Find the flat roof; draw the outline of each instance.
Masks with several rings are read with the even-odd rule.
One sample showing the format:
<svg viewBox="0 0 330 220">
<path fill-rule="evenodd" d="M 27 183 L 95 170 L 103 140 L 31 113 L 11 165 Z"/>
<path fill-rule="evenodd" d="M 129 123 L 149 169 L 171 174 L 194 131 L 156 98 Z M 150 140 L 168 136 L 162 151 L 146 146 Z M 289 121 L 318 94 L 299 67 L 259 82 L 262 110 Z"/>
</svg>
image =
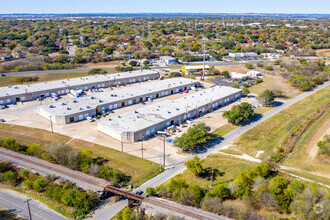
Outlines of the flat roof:
<svg viewBox="0 0 330 220">
<path fill-rule="evenodd" d="M 185 66 L 186 69 L 203 69 L 203 65 L 194 65 L 192 66 Z M 205 68 L 210 68 L 209 65 L 205 65 Z"/>
<path fill-rule="evenodd" d="M 174 60 L 176 59 L 170 56 L 161 56 L 160 58 L 168 60 Z"/>
<path fill-rule="evenodd" d="M 97 75 L 85 77 L 67 79 L 40 83 L 31 84 L 27 85 L 15 85 L 4 87 L 0 87 L 0 97 L 4 97 L 8 96 L 19 95 L 27 93 L 39 92 L 44 91 L 48 91 L 56 89 L 66 88 L 70 87 L 74 87 L 91 83 L 101 83 L 105 81 L 114 80 L 118 80 L 127 78 L 132 77 L 136 77 L 145 75 L 149 75 L 158 73 L 157 71 L 151 70 L 139 70 L 137 71 L 111 74 L 103 75 Z"/>
<path fill-rule="evenodd" d="M 127 112 L 121 115 L 113 117 L 109 119 L 98 122 L 98 124 L 109 127 L 114 130 L 121 132 L 136 132 L 143 129 L 149 128 L 167 120 L 190 111 L 219 99 L 224 98 L 241 91 L 241 89 L 232 88 L 232 87 L 217 86 L 188 96 L 174 100 L 169 100 L 158 103 L 138 109 L 134 111 Z"/>
<path fill-rule="evenodd" d="M 96 93 L 92 95 L 76 98 L 70 101 L 64 101 L 59 100 L 55 102 L 40 106 L 40 108 L 46 111 L 55 116 L 66 116 L 78 113 L 87 111 L 91 109 L 95 109 L 101 105 L 109 104 L 130 98 L 131 97 L 136 97 L 159 91 L 160 92 L 168 89 L 173 88 L 180 86 L 187 86 L 193 84 L 198 81 L 190 79 L 179 77 L 181 78 L 174 78 L 163 80 L 156 81 L 139 85 L 127 87 L 112 90 L 106 92 Z"/>
</svg>

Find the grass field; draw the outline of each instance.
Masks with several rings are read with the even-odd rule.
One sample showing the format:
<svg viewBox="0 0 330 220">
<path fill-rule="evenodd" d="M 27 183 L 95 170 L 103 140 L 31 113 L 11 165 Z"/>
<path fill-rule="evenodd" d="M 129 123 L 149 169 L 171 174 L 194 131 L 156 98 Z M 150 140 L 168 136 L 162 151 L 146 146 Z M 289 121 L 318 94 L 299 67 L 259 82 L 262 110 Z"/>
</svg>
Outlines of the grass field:
<svg viewBox="0 0 330 220">
<path fill-rule="evenodd" d="M 10 76 L 8 73 L 7 76 L 0 77 L 0 85 L 1 87 L 9 85 L 12 85 L 19 84 L 15 81 L 20 77 L 39 77 L 39 80 L 35 83 L 41 82 L 52 81 L 56 80 L 60 80 L 64 79 L 81 77 L 90 75 L 87 73 L 89 72 L 69 72 L 65 73 L 57 73 L 37 74 L 30 74 L 22 76 Z M 116 72 L 114 71 L 108 71 L 109 74 Z"/>
<path fill-rule="evenodd" d="M 214 171 L 213 180 L 213 184 L 217 184 L 222 183 L 226 184 L 233 180 L 239 173 L 239 172 L 248 168 L 253 168 L 256 164 L 248 161 L 221 155 L 211 155 L 204 160 L 203 164 L 203 168 L 206 169 L 209 174 L 206 178 L 197 177 L 192 173 L 186 169 L 182 174 L 177 175 L 175 178 L 181 177 L 189 184 L 195 185 L 199 185 L 203 187 L 208 187 L 211 183 L 211 171 L 213 166 Z"/>
<path fill-rule="evenodd" d="M 305 123 L 307 119 L 315 114 L 323 106 L 330 101 L 329 97 L 330 91 L 330 86 L 329 86 L 315 93 L 296 103 L 260 124 L 247 132 L 238 138 L 234 143 L 234 148 L 244 152 L 254 157 L 258 151 L 262 151 L 266 152 L 261 155 L 263 160 L 274 152 L 275 147 L 281 145 L 282 141 L 284 141 L 288 135 L 296 129 L 301 123 Z"/>
<path fill-rule="evenodd" d="M 286 80 L 281 77 L 272 75 L 265 75 L 267 76 L 263 78 L 263 82 L 252 86 L 253 87 L 249 87 L 249 89 L 251 93 L 259 95 L 260 94 L 265 90 L 267 89 L 271 90 L 278 89 L 283 91 L 285 96 L 289 98 L 291 98 L 301 93 L 299 90 L 291 86 Z"/>
<path fill-rule="evenodd" d="M 323 114 L 323 115 L 313 122 L 305 131 L 301 136 L 296 143 L 292 152 L 286 159 L 282 164 L 286 166 L 295 167 L 304 170 L 311 171 L 315 171 L 322 174 L 329 175 L 329 182 L 330 180 L 330 174 L 329 172 L 330 164 L 326 164 L 319 160 L 317 142 L 322 139 L 327 130 L 330 128 L 330 107 Z"/>
<path fill-rule="evenodd" d="M 236 126 L 230 123 L 227 124 L 222 126 L 213 132 L 213 135 L 214 133 L 217 137 L 217 138 L 221 137 L 230 132 L 236 129 L 237 128 L 239 127 L 237 126 Z"/>
<path fill-rule="evenodd" d="M 93 152 L 93 156 L 97 157 L 99 156 L 105 158 L 109 160 L 108 162 L 111 167 L 116 168 L 120 170 L 126 174 L 132 177 L 132 183 L 135 185 L 139 185 L 156 175 L 160 172 L 159 164 L 146 160 L 124 153 L 118 151 L 110 148 L 84 141 L 75 139 L 67 144 L 74 148 L 79 149 L 84 148 L 89 149 Z M 33 143 L 38 144 L 46 148 L 52 145 L 57 144 L 64 144 L 71 140 L 72 138 L 40 129 L 21 126 L 2 123 L 0 123 L 0 137 L 6 137 L 15 138 L 19 143 L 24 144 Z"/>
<path fill-rule="evenodd" d="M 330 49 L 318 49 L 320 50 L 316 50 L 316 52 L 317 56 L 322 57 L 330 57 Z"/>
<path fill-rule="evenodd" d="M 317 175 L 313 175 L 313 174 L 301 171 L 291 171 L 285 170 L 285 172 L 304 178 L 306 178 L 308 180 L 315 181 L 313 182 L 324 184 L 330 187 L 330 179 L 323 177 L 321 177 Z"/>
</svg>

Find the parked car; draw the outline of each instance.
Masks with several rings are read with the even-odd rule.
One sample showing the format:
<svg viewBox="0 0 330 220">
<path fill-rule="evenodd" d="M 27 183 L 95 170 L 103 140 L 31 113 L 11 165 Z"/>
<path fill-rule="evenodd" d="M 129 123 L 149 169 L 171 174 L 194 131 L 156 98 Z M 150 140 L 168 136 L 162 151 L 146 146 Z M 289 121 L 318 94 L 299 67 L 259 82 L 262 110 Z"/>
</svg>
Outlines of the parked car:
<svg viewBox="0 0 330 220">
<path fill-rule="evenodd" d="M 5 74 L 1 74 L 2 77 L 7 75 Z"/>
<path fill-rule="evenodd" d="M 88 118 L 87 116 L 87 120 L 91 122 L 94 122 L 95 120 L 95 119 L 89 116 Z"/>
<path fill-rule="evenodd" d="M 143 191 L 139 190 L 135 192 L 135 194 L 140 195 L 144 194 L 143 193 Z"/>
<path fill-rule="evenodd" d="M 0 122 L 5 122 L 5 120 L 4 119 L 0 119 Z"/>
</svg>

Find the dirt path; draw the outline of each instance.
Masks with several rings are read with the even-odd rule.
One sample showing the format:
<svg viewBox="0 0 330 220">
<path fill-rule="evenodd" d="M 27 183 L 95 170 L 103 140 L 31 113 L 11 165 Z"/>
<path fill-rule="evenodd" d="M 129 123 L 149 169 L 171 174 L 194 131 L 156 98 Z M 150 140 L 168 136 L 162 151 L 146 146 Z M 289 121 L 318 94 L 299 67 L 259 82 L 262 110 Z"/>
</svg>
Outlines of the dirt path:
<svg viewBox="0 0 330 220">
<path fill-rule="evenodd" d="M 325 135 L 329 135 L 330 133 L 330 118 L 328 118 L 325 123 L 323 123 L 319 130 L 316 133 L 314 137 L 310 140 L 308 144 L 313 145 L 313 146 L 308 152 L 308 159 L 315 160 L 318 153 L 318 149 L 317 142 L 321 140 Z"/>
</svg>

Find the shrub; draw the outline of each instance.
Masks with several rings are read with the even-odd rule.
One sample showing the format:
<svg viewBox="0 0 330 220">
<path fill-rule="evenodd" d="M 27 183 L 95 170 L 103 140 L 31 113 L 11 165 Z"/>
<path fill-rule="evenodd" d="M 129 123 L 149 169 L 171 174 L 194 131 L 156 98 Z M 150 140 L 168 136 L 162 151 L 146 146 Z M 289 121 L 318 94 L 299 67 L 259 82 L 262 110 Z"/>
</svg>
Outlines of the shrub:
<svg viewBox="0 0 330 220">
<path fill-rule="evenodd" d="M 105 74 L 108 72 L 100 68 L 93 68 L 95 69 L 91 69 L 88 73 L 89 74 L 95 75 L 96 74 Z"/>
<path fill-rule="evenodd" d="M 323 140 L 318 142 L 317 145 L 320 149 L 321 153 L 326 154 L 324 155 L 330 156 L 330 135 L 325 135 L 323 139 Z"/>
<path fill-rule="evenodd" d="M 4 175 L 4 181 L 11 185 L 15 186 L 16 184 L 17 177 L 17 173 L 11 170 L 9 170 L 5 172 Z"/>
<path fill-rule="evenodd" d="M 146 190 L 146 191 L 147 196 L 152 196 L 156 195 L 156 191 L 155 188 L 151 187 L 148 187 Z"/>
<path fill-rule="evenodd" d="M 265 91 L 261 93 L 257 98 L 257 99 L 262 105 L 266 106 L 272 103 L 272 102 L 275 98 L 275 97 L 274 93 L 270 90 L 263 90 Z"/>
<path fill-rule="evenodd" d="M 270 70 L 268 71 L 274 70 L 272 66 L 265 66 L 265 70 Z"/>
<path fill-rule="evenodd" d="M 179 72 L 172 72 L 169 74 L 169 78 L 180 77 L 182 77 L 182 74 Z"/>
<path fill-rule="evenodd" d="M 29 190 L 33 188 L 33 185 L 31 181 L 29 180 L 24 180 L 22 183 L 22 187 L 27 190 Z"/>
<path fill-rule="evenodd" d="M 34 181 L 33 185 L 33 189 L 38 192 L 41 192 L 44 188 L 46 185 L 45 181 L 43 180 L 45 179 L 38 179 Z"/>
<path fill-rule="evenodd" d="M 254 68 L 253 64 L 248 63 L 244 65 L 246 66 L 245 67 L 248 69 L 253 69 Z"/>
</svg>

